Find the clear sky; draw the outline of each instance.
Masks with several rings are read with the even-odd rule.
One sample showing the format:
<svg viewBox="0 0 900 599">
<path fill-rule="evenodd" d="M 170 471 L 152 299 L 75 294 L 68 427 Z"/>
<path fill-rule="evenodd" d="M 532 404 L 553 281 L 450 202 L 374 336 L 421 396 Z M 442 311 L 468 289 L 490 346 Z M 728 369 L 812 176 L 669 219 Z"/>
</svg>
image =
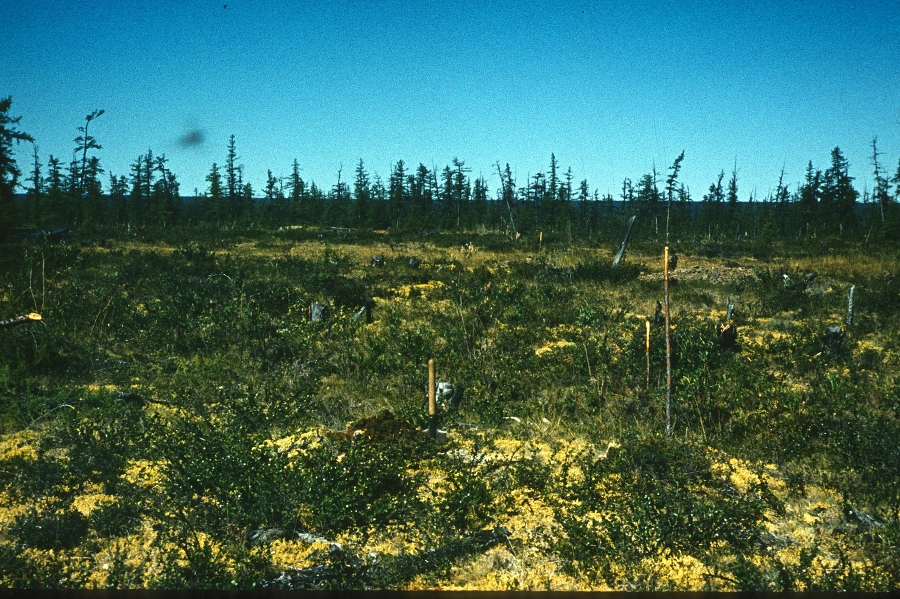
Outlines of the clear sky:
<svg viewBox="0 0 900 599">
<path fill-rule="evenodd" d="M 234 135 L 245 177 L 260 195 L 269 169 L 277 176 L 287 176 L 296 157 L 304 179 L 330 189 L 342 167 L 344 180 L 351 180 L 358 160 L 386 180 L 395 161 L 441 169 L 456 157 L 487 180 L 493 196 L 499 184 L 494 163 L 509 163 L 521 187 L 530 173 L 548 170 L 552 151 L 563 171 L 571 166 L 576 184 L 586 178 L 592 190 L 617 194 L 625 176 L 635 181 L 655 166 L 662 175 L 684 149 L 681 178 L 698 201 L 723 169 L 729 177 L 736 160 L 741 200 L 753 192 L 759 200 L 776 187 L 781 168 L 792 187 L 802 180 L 808 160 L 824 171 L 835 145 L 843 150 L 858 189 L 872 188 L 871 141 L 876 135 L 884 164 L 893 175 L 900 157 L 900 2 L 639 2 L 503 2 L 203 0 L 104 1 L 0 0 L 0 97 L 13 96 L 11 116 L 23 116 L 18 128 L 34 136 L 43 164 L 51 153 L 68 164 L 83 118 L 97 108 L 106 110 L 89 128 L 103 148 L 98 154 L 107 174 L 127 174 L 133 159 L 149 150 L 166 155 L 187 196 L 207 188 L 204 179 L 213 162 L 224 163 L 229 135 Z M 19 144 L 16 158 L 27 173 L 32 147 Z M 202 132 L 202 143 L 185 144 L 180 141 L 190 131 Z"/>
</svg>

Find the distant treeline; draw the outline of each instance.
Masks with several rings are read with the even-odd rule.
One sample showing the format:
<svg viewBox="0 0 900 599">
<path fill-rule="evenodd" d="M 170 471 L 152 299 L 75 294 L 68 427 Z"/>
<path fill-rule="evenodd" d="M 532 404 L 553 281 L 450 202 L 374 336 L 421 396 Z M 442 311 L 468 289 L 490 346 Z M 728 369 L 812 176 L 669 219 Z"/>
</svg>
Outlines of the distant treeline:
<svg viewBox="0 0 900 599">
<path fill-rule="evenodd" d="M 900 161 L 892 177 L 881 163 L 876 140 L 872 140 L 873 191 L 860 194 L 848 173 L 848 162 L 838 146 L 831 152 L 831 164 L 823 171 L 809 163 L 804 179 L 792 191 L 781 172 L 774 192 L 763 198 L 748 197 L 739 202 L 739 184 L 736 166 L 727 179 L 723 169 L 701 198 L 694 198 L 678 177 L 684 151 L 663 174 L 654 170 L 633 181 L 626 177 L 617 196 L 592 191 L 586 179 L 576 182 L 570 167 L 563 172 L 552 153 L 548 168 L 517 182 L 508 163 L 494 165 L 501 185 L 492 192 L 483 176 L 473 178 L 465 162 L 455 158 L 439 172 L 420 164 L 413 169 L 402 160 L 395 162 L 387 181 L 369 173 L 361 159 L 350 179 L 338 171 L 335 183 L 328 189 L 302 179 L 296 159 L 287 177 L 277 177 L 269 170 L 265 188 L 259 192 L 244 180 L 244 167 L 238 163 L 235 138 L 231 135 L 223 164 L 213 163 L 206 178 L 207 188 L 187 202 L 182 198 L 179 183 L 165 156 L 148 152 L 135 158 L 127 175 L 110 174 L 104 189 L 98 142 L 88 132 L 90 123 L 104 113 L 95 110 L 78 129 L 72 161 L 66 166 L 51 154 L 44 165 L 34 144 L 28 177 L 23 175 L 12 154 L 12 142 L 35 141 L 13 127 L 20 119 L 7 116 L 12 98 L 0 101 L 0 228 L 65 226 L 87 231 L 108 226 L 139 228 L 183 226 L 276 227 L 301 224 L 410 231 L 467 230 L 482 229 L 524 233 L 540 231 L 578 236 L 619 235 L 621 217 L 637 213 L 641 236 L 660 237 L 667 233 L 674 238 L 761 236 L 775 238 L 837 235 L 900 239 Z M 17 202 L 16 187 L 26 190 Z"/>
</svg>

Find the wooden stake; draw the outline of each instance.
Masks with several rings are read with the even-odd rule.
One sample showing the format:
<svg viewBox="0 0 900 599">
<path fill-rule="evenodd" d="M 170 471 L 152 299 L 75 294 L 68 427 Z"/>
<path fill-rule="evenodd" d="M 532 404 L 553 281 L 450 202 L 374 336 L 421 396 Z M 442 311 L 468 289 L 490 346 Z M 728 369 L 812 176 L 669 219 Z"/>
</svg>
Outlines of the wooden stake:
<svg viewBox="0 0 900 599">
<path fill-rule="evenodd" d="M 648 392 L 650 388 L 650 324 L 649 320 L 645 320 L 646 332 L 646 385 Z"/>
<path fill-rule="evenodd" d="M 666 245 L 664 253 L 664 302 L 665 324 L 666 352 L 666 373 L 667 379 L 666 402 L 666 435 L 671 436 L 672 432 L 671 409 L 672 381 L 671 356 L 670 321 L 669 298 L 669 274 L 668 270 L 669 260 L 669 249 Z"/>
<path fill-rule="evenodd" d="M 850 288 L 848 296 L 847 325 L 848 330 L 852 326 L 853 320 L 853 299 L 854 295 L 855 285 Z"/>
<path fill-rule="evenodd" d="M 429 435 L 436 438 L 437 430 L 437 412 L 436 399 L 435 376 L 435 365 L 433 359 L 429 359 L 428 366 L 429 394 L 428 393 L 429 401 Z"/>
</svg>

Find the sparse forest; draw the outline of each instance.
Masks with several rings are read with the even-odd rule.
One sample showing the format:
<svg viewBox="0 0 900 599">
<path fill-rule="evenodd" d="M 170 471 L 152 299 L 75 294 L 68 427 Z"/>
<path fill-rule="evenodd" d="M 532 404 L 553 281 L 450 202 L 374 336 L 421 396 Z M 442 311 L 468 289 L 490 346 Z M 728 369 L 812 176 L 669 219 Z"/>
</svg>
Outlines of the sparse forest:
<svg viewBox="0 0 900 599">
<path fill-rule="evenodd" d="M 896 590 L 900 585 L 900 318 L 900 162 L 894 174 L 872 139 L 872 178 L 859 193 L 841 149 L 793 185 L 777 172 L 773 196 L 746 201 L 736 166 L 712 175 L 708 192 L 698 199 L 678 181 L 684 152 L 665 170 L 622 181 L 620 197 L 600 196 L 551 155 L 547 171 L 516 181 L 508 164 L 497 163 L 494 190 L 457 158 L 440 172 L 398 160 L 385 182 L 360 163 L 327 190 L 302 179 L 296 160 L 285 178 L 271 172 L 261 195 L 246 182 L 234 136 L 209 172 L 205 191 L 185 199 L 165 157 L 147 150 L 126 174 L 105 174 L 92 112 L 78 128 L 71 163 L 42 157 L 6 99 L 0 106 L 0 586 L 57 588 L 719 590 Z M 436 362 L 436 386 L 429 383 L 429 359 Z"/>
<path fill-rule="evenodd" d="M 152 149 L 135 158 L 128 174 L 105 173 L 98 153 L 103 148 L 89 130 L 92 121 L 102 116 L 103 110 L 94 111 L 77 130 L 71 161 L 67 167 L 52 154 L 42 164 L 35 139 L 11 127 L 20 120 L 9 116 L 11 97 L 0 104 L 0 224 L 5 235 L 17 227 L 23 231 L 62 228 L 78 230 L 85 239 L 101 238 L 112 228 L 134 233 L 177 227 L 253 230 L 302 225 L 411 232 L 474 231 L 563 234 L 572 239 L 614 241 L 629 216 L 637 213 L 637 233 L 645 240 L 664 240 L 718 241 L 742 236 L 768 240 L 796 240 L 835 237 L 875 242 L 900 238 L 900 157 L 893 173 L 872 139 L 872 186 L 861 195 L 848 173 L 849 164 L 838 146 L 824 169 L 809 163 L 803 180 L 791 185 L 780 172 L 774 192 L 761 199 L 741 191 L 736 164 L 728 176 L 724 170 L 714 176 L 707 193 L 696 199 L 678 179 L 684 151 L 663 174 L 655 169 L 634 180 L 625 178 L 619 196 L 601 195 L 585 180 L 577 181 L 570 167 L 563 171 L 552 153 L 548 169 L 517 181 L 509 164 L 495 163 L 497 183 L 492 193 L 484 176 L 474 178 L 463 160 L 456 159 L 439 171 L 420 164 L 414 168 L 398 159 L 386 181 L 368 171 L 361 159 L 350 179 L 337 172 L 337 182 L 326 188 L 300 177 L 301 168 L 295 159 L 287 175 L 275 176 L 270 168 L 264 190 L 257 191 L 245 180 L 235 138 L 231 135 L 222 163 L 213 163 L 206 177 L 207 187 L 186 198 L 164 154 L 155 155 Z M 33 151 L 27 167 L 16 163 L 13 147 L 31 141 Z"/>
</svg>

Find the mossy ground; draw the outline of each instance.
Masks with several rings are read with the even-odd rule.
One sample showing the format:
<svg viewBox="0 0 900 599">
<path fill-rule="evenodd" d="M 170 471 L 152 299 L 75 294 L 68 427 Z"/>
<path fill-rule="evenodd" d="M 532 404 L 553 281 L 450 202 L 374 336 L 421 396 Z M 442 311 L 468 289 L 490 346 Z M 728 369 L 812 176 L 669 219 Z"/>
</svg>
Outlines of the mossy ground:
<svg viewBox="0 0 900 599">
<path fill-rule="evenodd" d="M 0 262 L 0 318 L 39 310 L 43 322 L 0 331 L 0 585 L 55 587 L 247 588 L 266 585 L 357 588 L 722 590 L 739 589 L 896 589 L 900 522 L 899 284 L 888 277 L 900 255 L 883 248 L 734 244 L 727 259 L 704 256 L 703 248 L 681 243 L 672 285 L 674 436 L 665 437 L 665 363 L 663 326 L 651 326 L 650 372 L 646 367 L 645 328 L 662 296 L 661 247 L 636 243 L 619 269 L 609 268 L 615 248 L 568 240 L 514 240 L 493 233 L 425 236 L 297 229 L 274 233 L 234 233 L 187 242 L 114 238 L 103 246 L 8 245 Z M 438 378 L 466 386 L 460 408 L 440 417 L 448 439 L 439 445 L 425 437 L 427 360 L 437 361 Z M 724 348 L 714 333 L 730 298 L 736 307 L 737 347 Z M 840 351 L 823 351 L 823 332 L 830 323 L 848 329 Z M 313 301 L 331 306 L 329 319 L 310 323 L 308 308 Z M 849 286 L 857 286 L 853 327 L 845 327 Z M 819 275 L 807 285 L 785 285 L 782 274 L 799 283 L 813 270 Z M 372 320 L 352 315 L 369 303 Z M 385 254 L 385 267 L 370 266 L 375 254 Z M 250 531 L 269 531 L 251 543 Z"/>
</svg>

